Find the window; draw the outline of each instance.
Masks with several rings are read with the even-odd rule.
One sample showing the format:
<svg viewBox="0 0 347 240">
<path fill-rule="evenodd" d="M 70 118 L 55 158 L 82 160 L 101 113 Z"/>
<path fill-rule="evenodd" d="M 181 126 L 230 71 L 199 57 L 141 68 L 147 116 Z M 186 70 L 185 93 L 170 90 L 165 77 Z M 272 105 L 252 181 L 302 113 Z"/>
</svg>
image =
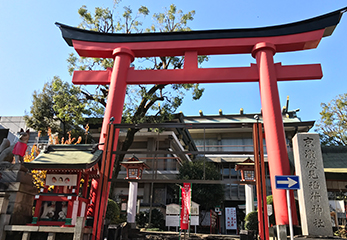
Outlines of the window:
<svg viewBox="0 0 347 240">
<path fill-rule="evenodd" d="M 233 168 L 235 167 L 231 165 L 228 167 L 224 167 L 221 169 L 221 173 L 224 179 L 235 178 L 237 178 L 239 173 Z"/>
<path fill-rule="evenodd" d="M 253 151 L 253 141 L 252 139 L 244 138 L 226 138 L 221 140 L 221 146 L 223 151 Z"/>
<path fill-rule="evenodd" d="M 196 139 L 194 141 L 198 149 L 198 151 L 218 151 L 218 143 L 217 139 Z"/>
</svg>

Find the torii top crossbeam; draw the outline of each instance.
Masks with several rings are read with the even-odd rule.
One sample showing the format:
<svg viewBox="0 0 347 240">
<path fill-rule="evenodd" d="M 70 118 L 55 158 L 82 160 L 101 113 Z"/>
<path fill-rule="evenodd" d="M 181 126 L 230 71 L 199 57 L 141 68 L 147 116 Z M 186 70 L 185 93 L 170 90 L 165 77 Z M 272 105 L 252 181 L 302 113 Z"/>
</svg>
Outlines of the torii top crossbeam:
<svg viewBox="0 0 347 240">
<path fill-rule="evenodd" d="M 284 66 L 273 63 L 273 55 L 277 52 L 297 51 L 316 48 L 322 38 L 331 35 L 347 8 L 345 8 L 320 16 L 306 20 L 289 24 L 259 28 L 200 31 L 159 33 L 121 34 L 102 33 L 84 30 L 57 23 L 62 32 L 63 37 L 69 46 L 73 46 L 81 57 L 114 58 L 114 68 L 106 71 L 74 71 L 73 84 L 109 84 L 109 93 L 100 140 L 102 143 L 107 136 L 106 131 L 110 118 L 114 117 L 114 122 L 120 124 L 127 84 L 157 84 L 188 83 L 247 82 L 255 81 L 259 83 L 262 111 L 271 181 L 273 187 L 275 184 L 275 175 L 290 175 L 289 164 L 277 85 L 277 81 L 320 79 L 322 75 L 320 64 L 315 64 Z M 256 63 L 249 67 L 211 68 L 198 68 L 197 55 L 232 54 L 248 54 L 256 58 Z M 112 174 L 113 164 L 113 153 L 104 154 L 100 174 L 100 181 L 97 196 L 101 197 L 95 205 L 94 231 L 102 228 L 102 219 L 109 190 L 108 180 Z M 135 70 L 129 66 L 135 57 L 153 57 L 155 56 L 185 56 L 183 69 L 167 70 Z M 288 225 L 288 214 L 280 209 L 287 209 L 286 192 L 272 188 L 276 221 L 278 225 Z M 116 149 L 118 134 L 116 133 L 113 140 L 114 144 L 110 149 Z M 100 232 L 94 232 L 93 239 L 100 239 Z"/>
<path fill-rule="evenodd" d="M 80 56 L 86 57 L 109 58 L 113 58 L 113 50 L 118 47 L 126 47 L 132 50 L 136 57 L 169 56 L 177 56 L 184 55 L 186 51 L 197 51 L 198 55 L 227 54 L 232 54 L 251 53 L 254 45 L 260 41 L 268 41 L 272 43 L 276 46 L 276 52 L 285 52 L 316 48 L 322 37 L 330 36 L 339 22 L 342 14 L 347 8 L 342 9 L 320 16 L 306 20 L 288 24 L 268 27 L 240 29 L 215 30 L 199 31 L 149 33 L 133 34 L 127 34 L 117 33 L 113 34 L 90 31 L 72 27 L 58 23 L 55 24 L 60 27 L 63 37 L 69 46 L 73 46 Z"/>
</svg>

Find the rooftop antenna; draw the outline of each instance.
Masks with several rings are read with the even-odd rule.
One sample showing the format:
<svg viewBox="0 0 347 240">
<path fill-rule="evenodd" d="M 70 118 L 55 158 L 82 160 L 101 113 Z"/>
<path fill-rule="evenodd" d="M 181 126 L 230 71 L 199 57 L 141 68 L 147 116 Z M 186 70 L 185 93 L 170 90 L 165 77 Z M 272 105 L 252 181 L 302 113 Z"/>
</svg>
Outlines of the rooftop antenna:
<svg viewBox="0 0 347 240">
<path fill-rule="evenodd" d="M 288 113 L 289 105 L 289 96 L 287 96 L 286 106 L 285 113 Z"/>
</svg>

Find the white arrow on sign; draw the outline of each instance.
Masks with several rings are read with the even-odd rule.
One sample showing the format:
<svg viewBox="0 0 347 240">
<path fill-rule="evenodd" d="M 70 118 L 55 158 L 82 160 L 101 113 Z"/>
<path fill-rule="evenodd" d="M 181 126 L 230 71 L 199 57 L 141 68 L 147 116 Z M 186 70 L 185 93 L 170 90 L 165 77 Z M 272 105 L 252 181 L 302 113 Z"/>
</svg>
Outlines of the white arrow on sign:
<svg viewBox="0 0 347 240">
<path fill-rule="evenodd" d="M 287 180 L 281 180 L 283 181 L 279 180 L 276 182 L 279 184 L 288 184 L 288 186 L 289 188 L 298 183 L 296 182 L 298 181 L 293 180 L 293 179 L 288 177 Z"/>
</svg>

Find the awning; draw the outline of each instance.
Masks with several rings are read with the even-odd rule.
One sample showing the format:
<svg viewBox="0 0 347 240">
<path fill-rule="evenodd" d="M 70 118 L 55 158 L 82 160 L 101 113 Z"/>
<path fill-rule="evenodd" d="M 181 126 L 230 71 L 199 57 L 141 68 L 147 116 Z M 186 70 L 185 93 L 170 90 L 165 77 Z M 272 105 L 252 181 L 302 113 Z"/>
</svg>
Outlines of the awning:
<svg viewBox="0 0 347 240">
<path fill-rule="evenodd" d="M 324 172 L 327 173 L 347 173 L 347 168 L 324 168 Z"/>
</svg>

